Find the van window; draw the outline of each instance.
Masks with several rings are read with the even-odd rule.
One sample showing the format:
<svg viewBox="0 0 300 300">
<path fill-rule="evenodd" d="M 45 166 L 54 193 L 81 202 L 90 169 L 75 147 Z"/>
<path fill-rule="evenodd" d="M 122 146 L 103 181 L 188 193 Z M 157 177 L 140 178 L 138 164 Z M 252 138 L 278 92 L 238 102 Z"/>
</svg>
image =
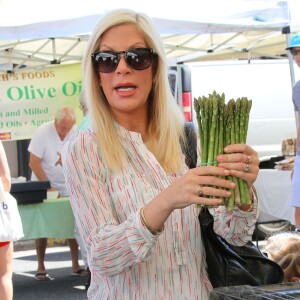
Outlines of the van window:
<svg viewBox="0 0 300 300">
<path fill-rule="evenodd" d="M 176 100 L 178 105 L 182 108 L 185 118 L 187 122 L 191 122 L 193 119 L 192 93 L 191 80 L 191 71 L 189 66 L 181 64 L 176 66 L 170 66 L 168 72 L 168 77 L 172 92 Z"/>
</svg>

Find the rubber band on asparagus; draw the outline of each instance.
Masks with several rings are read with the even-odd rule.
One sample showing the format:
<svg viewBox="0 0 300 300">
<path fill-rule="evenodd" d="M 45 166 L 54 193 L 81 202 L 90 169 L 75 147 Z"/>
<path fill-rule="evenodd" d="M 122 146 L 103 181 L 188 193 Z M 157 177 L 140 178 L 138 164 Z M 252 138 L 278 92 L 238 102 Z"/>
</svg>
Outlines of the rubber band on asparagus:
<svg viewBox="0 0 300 300">
<path fill-rule="evenodd" d="M 201 163 L 200 162 L 200 166 L 206 166 L 213 165 L 217 164 L 217 161 L 211 161 L 213 162 L 209 162 L 203 163 L 205 162 Z"/>
</svg>

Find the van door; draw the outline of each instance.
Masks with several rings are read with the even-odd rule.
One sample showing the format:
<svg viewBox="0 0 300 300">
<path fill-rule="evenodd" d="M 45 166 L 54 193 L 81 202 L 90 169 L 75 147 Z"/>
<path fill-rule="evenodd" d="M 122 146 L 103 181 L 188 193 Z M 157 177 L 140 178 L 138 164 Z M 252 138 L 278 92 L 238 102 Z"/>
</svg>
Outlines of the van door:
<svg viewBox="0 0 300 300">
<path fill-rule="evenodd" d="M 179 64 L 176 66 L 171 66 L 168 71 L 168 76 L 170 85 L 174 96 L 177 101 L 177 104 L 181 107 L 187 122 L 192 122 L 193 118 L 193 104 L 192 95 L 191 74 L 191 70 L 189 66 L 183 64 Z"/>
</svg>

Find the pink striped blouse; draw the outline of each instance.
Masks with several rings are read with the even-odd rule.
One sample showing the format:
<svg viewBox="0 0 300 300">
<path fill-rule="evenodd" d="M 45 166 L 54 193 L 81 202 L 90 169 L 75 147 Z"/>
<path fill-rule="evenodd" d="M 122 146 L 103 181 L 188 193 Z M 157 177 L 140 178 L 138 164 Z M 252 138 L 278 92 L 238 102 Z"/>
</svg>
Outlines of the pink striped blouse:
<svg viewBox="0 0 300 300">
<path fill-rule="evenodd" d="M 139 210 L 177 178 L 188 169 L 184 166 L 183 171 L 176 174 L 166 174 L 156 159 L 143 142 L 140 134 L 126 130 L 119 126 L 118 130 L 125 147 L 129 163 L 127 168 L 116 174 L 109 171 L 102 159 L 94 133 L 89 130 L 75 134 L 64 148 L 63 153 L 63 163 L 66 182 L 75 218 L 81 235 L 87 247 L 89 264 L 92 275 L 92 281 L 88 293 L 88 298 L 97 300 L 101 299 L 156 300 L 195 299 L 204 300 L 209 298 L 209 292 L 212 288 L 206 273 L 205 255 L 201 240 L 201 235 L 197 215 L 197 209 L 193 206 L 180 210 L 175 210 L 170 216 L 166 223 L 164 232 L 158 236 L 154 236 L 142 225 Z M 257 217 L 256 202 L 254 213 L 246 213 L 237 209 L 230 213 L 221 207 L 215 210 L 215 223 L 217 231 L 231 243 L 241 245 L 251 238 L 253 227 Z"/>
</svg>

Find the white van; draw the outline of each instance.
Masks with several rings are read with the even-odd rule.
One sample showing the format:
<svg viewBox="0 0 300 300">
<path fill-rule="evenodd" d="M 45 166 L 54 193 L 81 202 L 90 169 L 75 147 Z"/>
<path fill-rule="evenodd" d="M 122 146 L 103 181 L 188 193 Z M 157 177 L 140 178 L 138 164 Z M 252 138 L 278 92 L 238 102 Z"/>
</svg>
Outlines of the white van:
<svg viewBox="0 0 300 300">
<path fill-rule="evenodd" d="M 254 60 L 250 62 L 245 61 L 207 62 L 188 64 L 191 71 L 191 88 L 192 98 L 197 98 L 200 96 L 206 96 L 214 91 L 220 94 L 224 92 L 227 101 L 232 98 L 236 99 L 242 97 L 246 97 L 252 100 L 252 106 L 248 130 L 247 143 L 253 147 L 258 153 L 261 160 L 274 156 L 278 157 L 282 155 L 281 146 L 283 139 L 290 138 L 296 138 L 296 121 L 294 109 L 292 101 L 292 85 L 289 62 L 286 58 L 285 60 Z M 291 227 L 290 222 L 269 217 L 261 213 L 259 219 L 259 224 L 255 232 L 256 236 L 263 238 L 268 235 L 287 230 Z M 295 77 L 295 81 L 300 80 L 300 73 L 298 67 L 294 67 Z M 195 111 L 193 110 L 193 121 L 197 129 L 197 124 Z M 270 221 L 272 223 L 261 223 Z"/>
<path fill-rule="evenodd" d="M 296 138 L 296 121 L 294 109 L 292 101 L 292 87 L 289 64 L 287 59 L 283 60 L 251 60 L 251 62 L 244 61 L 198 63 L 190 64 L 192 84 L 192 92 L 193 98 L 200 96 L 207 95 L 214 90 L 218 93 L 225 93 L 225 97 L 227 101 L 233 98 L 246 97 L 252 100 L 252 107 L 250 115 L 247 143 L 253 147 L 258 153 L 260 157 L 275 155 L 281 155 L 281 144 L 283 139 L 292 137 Z M 296 81 L 300 79 L 300 73 L 297 67 L 294 68 Z"/>
</svg>

